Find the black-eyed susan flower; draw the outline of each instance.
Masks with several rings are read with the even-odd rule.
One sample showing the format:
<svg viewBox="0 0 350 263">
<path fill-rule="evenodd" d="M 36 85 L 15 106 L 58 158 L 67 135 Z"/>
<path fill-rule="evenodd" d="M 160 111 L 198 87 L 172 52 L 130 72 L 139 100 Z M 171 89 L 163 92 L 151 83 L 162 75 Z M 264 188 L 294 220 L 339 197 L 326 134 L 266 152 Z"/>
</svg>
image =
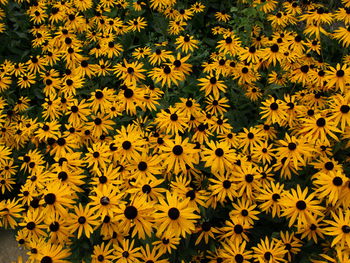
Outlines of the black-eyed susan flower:
<svg viewBox="0 0 350 263">
<path fill-rule="evenodd" d="M 282 241 L 278 240 L 279 241 L 271 240 L 267 237 L 264 238 L 266 239 L 261 239 L 257 246 L 252 248 L 254 252 L 253 257 L 260 263 L 268 261 L 268 262 L 272 262 L 276 263 L 281 262 L 285 262 L 284 256 L 287 252 L 284 247 Z"/>
<path fill-rule="evenodd" d="M 202 151 L 203 156 L 202 160 L 205 161 L 205 166 L 211 168 L 211 172 L 214 174 L 224 174 L 225 172 L 230 170 L 232 162 L 233 162 L 235 158 L 235 154 L 234 150 L 230 149 L 230 145 L 224 142 L 219 143 L 215 144 L 217 143 L 210 141 L 208 143 L 207 141 L 208 148 L 204 149 L 203 153 Z"/>
<path fill-rule="evenodd" d="M 163 164 L 168 172 L 173 170 L 176 175 L 181 171 L 186 172 L 186 165 L 193 168 L 194 163 L 198 163 L 194 157 L 194 155 L 198 153 L 198 149 L 195 148 L 195 145 L 189 142 L 188 138 L 182 140 L 181 136 L 176 136 L 174 140 L 169 140 L 171 139 L 165 140 L 164 146 L 162 146 L 162 153 L 161 155 L 164 161 Z"/>
<path fill-rule="evenodd" d="M 177 49 L 181 49 L 181 51 L 185 53 L 192 52 L 199 47 L 198 46 L 199 41 L 195 39 L 193 38 L 195 37 L 188 35 L 184 35 L 186 36 L 179 36 L 176 40 L 175 44 L 177 45 Z"/>
<path fill-rule="evenodd" d="M 112 262 L 114 258 L 113 254 L 113 250 L 111 247 L 111 243 L 101 243 L 103 244 L 94 246 L 94 250 L 92 255 L 91 258 L 93 263 L 110 263 Z"/>
<path fill-rule="evenodd" d="M 146 202 L 146 196 L 141 196 L 143 197 L 133 199 L 131 204 L 127 204 L 121 203 L 118 208 L 115 212 L 115 219 L 119 221 L 119 227 L 124 234 L 129 233 L 131 229 L 131 235 L 133 238 L 136 234 L 140 239 L 144 239 L 150 236 L 152 232 L 152 228 L 153 224 L 154 216 L 153 217 L 154 212 L 153 208 L 150 203 Z"/>
<path fill-rule="evenodd" d="M 221 253 L 222 258 L 224 263 L 226 261 L 231 262 L 235 262 L 248 263 L 252 258 L 252 251 L 246 249 L 246 241 L 240 242 L 238 239 L 232 242 L 230 241 L 223 243 L 223 249 Z"/>
<path fill-rule="evenodd" d="M 293 225 L 296 220 L 298 228 L 303 224 L 309 222 L 309 220 L 315 219 L 316 216 L 322 216 L 323 208 L 319 205 L 320 201 L 315 198 L 315 194 L 313 193 L 308 194 L 308 190 L 307 186 L 302 192 L 300 185 L 297 185 L 297 189 L 291 189 L 291 192 L 287 192 L 281 201 L 283 205 L 284 209 L 282 216 L 285 216 L 289 218 L 289 226 Z"/>
<path fill-rule="evenodd" d="M 349 245 L 350 240 L 349 239 L 350 228 L 349 226 L 350 222 L 349 217 L 350 215 L 348 211 L 344 211 L 344 212 L 338 209 L 338 211 L 336 212 L 332 212 L 332 220 L 326 220 L 324 221 L 330 225 L 330 226 L 325 229 L 327 235 L 334 236 L 334 238 L 331 245 L 333 246 L 337 244 L 339 244 L 341 248 L 342 247 L 346 246 L 344 245 Z"/>
<path fill-rule="evenodd" d="M 168 192 L 166 194 L 166 200 L 160 200 L 160 204 L 157 207 L 158 211 L 155 215 L 156 222 L 157 226 L 157 233 L 161 235 L 162 233 L 169 234 L 173 234 L 176 236 L 181 236 L 183 237 L 195 230 L 195 221 L 201 217 L 194 213 L 192 208 L 188 206 L 190 199 L 181 200 L 177 198 L 179 197 Z"/>
<path fill-rule="evenodd" d="M 350 68 L 348 68 L 346 64 L 342 66 L 339 64 L 337 64 L 336 68 L 330 67 L 325 73 L 325 80 L 327 81 L 327 85 L 331 88 L 335 87 L 336 89 L 340 89 L 342 92 L 345 91 L 345 87 L 350 81 Z"/>
<path fill-rule="evenodd" d="M 140 257 L 141 257 L 141 253 L 139 252 L 140 248 L 141 247 L 134 247 L 134 240 L 131 241 L 126 239 L 123 239 L 123 241 L 114 245 L 113 247 L 114 249 L 113 253 L 115 258 L 115 262 L 121 263 L 124 262 L 126 263 L 137 262 Z"/>
</svg>

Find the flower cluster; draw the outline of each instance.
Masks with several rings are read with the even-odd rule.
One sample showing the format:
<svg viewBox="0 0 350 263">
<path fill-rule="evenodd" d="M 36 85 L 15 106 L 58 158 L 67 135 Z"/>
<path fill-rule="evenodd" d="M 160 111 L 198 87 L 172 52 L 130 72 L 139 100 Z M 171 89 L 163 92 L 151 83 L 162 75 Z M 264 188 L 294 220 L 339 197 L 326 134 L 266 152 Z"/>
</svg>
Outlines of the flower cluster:
<svg viewBox="0 0 350 263">
<path fill-rule="evenodd" d="M 31 47 L 30 56 L 16 60 L 7 58 L 0 65 L 0 227 L 15 229 L 17 243 L 26 249 L 29 263 L 59 263 L 78 262 L 111 263 L 222 262 L 226 263 L 269 262 L 350 262 L 350 143 L 350 55 L 346 52 L 350 42 L 350 0 L 341 0 L 335 7 L 313 1 L 238 0 L 227 5 L 220 1 L 193 2 L 170 0 L 129 1 L 123 0 L 0 0 L 0 33 L 5 34 L 14 8 L 26 13 Z M 241 15 L 254 20 L 247 23 L 237 24 Z"/>
</svg>

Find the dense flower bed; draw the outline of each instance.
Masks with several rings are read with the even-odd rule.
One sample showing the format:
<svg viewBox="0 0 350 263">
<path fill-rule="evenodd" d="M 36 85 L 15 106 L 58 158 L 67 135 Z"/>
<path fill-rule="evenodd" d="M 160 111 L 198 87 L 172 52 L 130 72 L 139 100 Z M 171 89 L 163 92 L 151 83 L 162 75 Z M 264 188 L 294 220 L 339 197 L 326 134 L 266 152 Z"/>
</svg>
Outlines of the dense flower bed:
<svg viewBox="0 0 350 263">
<path fill-rule="evenodd" d="M 28 251 L 28 262 L 51 263 L 77 262 L 124 263 L 209 262 L 213 263 L 276 262 L 350 262 L 350 168 L 349 164 L 350 114 L 350 56 L 347 49 L 350 44 L 350 1 L 312 1 L 240 0 L 236 1 L 116 0 L 0 0 L 0 93 L 0 228 L 15 229 L 17 243 Z"/>
</svg>

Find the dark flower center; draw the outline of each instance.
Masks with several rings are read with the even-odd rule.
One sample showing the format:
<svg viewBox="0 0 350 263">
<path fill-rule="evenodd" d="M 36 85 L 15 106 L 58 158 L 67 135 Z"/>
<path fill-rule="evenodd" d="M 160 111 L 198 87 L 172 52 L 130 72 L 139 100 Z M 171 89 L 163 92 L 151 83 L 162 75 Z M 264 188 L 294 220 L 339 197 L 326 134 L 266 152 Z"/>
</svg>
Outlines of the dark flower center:
<svg viewBox="0 0 350 263">
<path fill-rule="evenodd" d="M 33 222 L 29 222 L 28 224 L 27 222 L 26 228 L 29 230 L 34 230 L 36 226 L 37 225 Z"/>
<path fill-rule="evenodd" d="M 58 138 L 57 141 L 56 141 L 59 146 L 64 146 L 66 144 L 66 140 L 63 138 Z"/>
<path fill-rule="evenodd" d="M 210 231 L 211 227 L 211 223 L 209 222 L 204 222 L 202 225 L 202 230 L 206 232 Z"/>
<path fill-rule="evenodd" d="M 314 224 L 311 224 L 310 229 L 311 231 L 315 231 L 317 228 L 318 227 Z"/>
<path fill-rule="evenodd" d="M 342 70 L 338 70 L 336 73 L 336 76 L 339 77 L 343 77 L 345 74 L 346 73 Z"/>
<path fill-rule="evenodd" d="M 285 244 L 286 251 L 287 249 L 288 251 L 292 249 L 292 248 L 291 244 L 287 243 L 288 244 Z"/>
<path fill-rule="evenodd" d="M 44 256 L 41 260 L 40 263 L 53 263 L 53 262 L 52 258 L 48 256 Z"/>
<path fill-rule="evenodd" d="M 348 105 L 342 105 L 340 109 L 341 112 L 345 114 L 349 112 L 350 108 Z"/>
<path fill-rule="evenodd" d="M 266 252 L 264 253 L 264 257 L 266 260 L 270 260 L 270 259 L 272 256 L 271 252 Z"/>
<path fill-rule="evenodd" d="M 180 145 L 175 145 L 172 150 L 173 153 L 178 156 L 182 154 L 183 152 L 183 147 Z"/>
<path fill-rule="evenodd" d="M 234 232 L 237 234 L 241 234 L 243 231 L 244 230 L 242 226 L 238 224 L 234 226 Z"/>
<path fill-rule="evenodd" d="M 326 124 L 326 120 L 324 118 L 321 118 L 317 119 L 316 123 L 318 127 L 324 127 Z"/>
<path fill-rule="evenodd" d="M 78 223 L 81 224 L 85 224 L 86 220 L 87 219 L 83 216 L 80 216 L 78 219 Z"/>
<path fill-rule="evenodd" d="M 179 67 L 181 66 L 181 61 L 179 60 L 175 60 L 173 63 L 174 66 L 178 68 Z"/>
<path fill-rule="evenodd" d="M 65 171 L 61 171 L 60 173 L 59 171 L 58 178 L 59 179 L 62 181 L 66 181 L 68 179 L 68 175 Z"/>
<path fill-rule="evenodd" d="M 278 105 L 276 102 L 272 102 L 274 103 L 271 103 L 270 108 L 272 110 L 277 110 L 279 106 Z"/>
<path fill-rule="evenodd" d="M 231 37 L 227 37 L 225 40 L 225 41 L 227 44 L 231 44 L 233 41 Z"/>
<path fill-rule="evenodd" d="M 94 121 L 95 125 L 99 125 L 102 124 L 102 120 L 100 118 L 96 118 Z"/>
<path fill-rule="evenodd" d="M 78 107 L 77 106 L 73 106 L 72 105 L 71 110 L 73 113 L 77 113 L 78 111 Z"/>
<path fill-rule="evenodd" d="M 333 162 L 326 162 L 324 167 L 328 170 L 333 170 L 334 166 Z"/>
<path fill-rule="evenodd" d="M 57 232 L 59 230 L 60 226 L 58 222 L 55 222 L 51 223 L 49 227 L 50 229 L 50 231 L 55 232 Z"/>
<path fill-rule="evenodd" d="M 275 44 L 271 46 L 270 50 L 275 53 L 277 53 L 279 50 L 279 46 L 276 44 Z"/>
<path fill-rule="evenodd" d="M 178 219 L 180 215 L 180 211 L 177 208 L 173 207 L 174 208 L 170 208 L 168 211 L 168 215 L 170 219 L 174 220 Z"/>
<path fill-rule="evenodd" d="M 143 185 L 142 190 L 142 192 L 147 194 L 151 192 L 151 188 L 152 189 L 150 185 L 146 184 L 147 185 Z"/>
<path fill-rule="evenodd" d="M 165 66 L 163 70 L 164 73 L 166 74 L 170 74 L 171 72 L 171 68 L 169 66 Z"/>
<path fill-rule="evenodd" d="M 146 162 L 142 161 L 138 164 L 138 169 L 141 171 L 145 171 L 146 170 L 148 166 Z"/>
<path fill-rule="evenodd" d="M 245 209 L 244 208 L 241 212 L 241 215 L 245 217 L 248 216 L 248 211 Z"/>
<path fill-rule="evenodd" d="M 246 182 L 250 183 L 253 182 L 254 178 L 255 177 L 251 174 L 247 174 L 246 176 L 245 174 L 245 178 Z"/>
<path fill-rule="evenodd" d="M 218 147 L 215 151 L 215 155 L 219 157 L 221 157 L 225 154 L 224 153 L 223 149 L 219 148 Z"/>
<path fill-rule="evenodd" d="M 178 119 L 178 115 L 175 113 L 171 114 L 170 117 L 171 121 L 177 121 Z"/>
<path fill-rule="evenodd" d="M 186 197 L 190 197 L 190 200 L 194 200 L 196 196 L 196 194 L 194 190 L 190 190 L 186 193 Z"/>
<path fill-rule="evenodd" d="M 223 186 L 225 189 L 229 189 L 230 188 L 232 183 L 230 182 L 232 181 L 226 180 L 223 181 Z"/>
<path fill-rule="evenodd" d="M 99 177 L 99 181 L 101 184 L 105 184 L 107 181 L 107 177 L 103 175 Z"/>
<path fill-rule="evenodd" d="M 128 67 L 127 72 L 130 74 L 134 73 L 134 69 L 132 67 Z"/>
<path fill-rule="evenodd" d="M 129 150 L 130 149 L 132 145 L 130 141 L 124 141 L 122 144 L 122 148 L 125 150 Z"/>
<path fill-rule="evenodd" d="M 307 206 L 306 205 L 305 201 L 301 200 L 299 200 L 298 202 L 297 200 L 296 207 L 300 210 L 305 210 Z"/>
<path fill-rule="evenodd" d="M 272 200 L 276 202 L 277 201 L 281 198 L 279 194 L 275 193 L 272 195 Z"/>
<path fill-rule="evenodd" d="M 211 77 L 210 80 L 211 85 L 212 84 L 216 84 L 217 80 L 215 77 Z"/>
<path fill-rule="evenodd" d="M 348 225 L 344 225 L 343 227 L 342 225 L 342 229 L 343 233 L 347 234 L 350 233 L 350 227 Z"/>
<path fill-rule="evenodd" d="M 309 71 L 309 66 L 307 65 L 305 65 L 300 68 L 301 72 L 306 73 Z"/>
<path fill-rule="evenodd" d="M 102 99 L 104 95 L 103 94 L 101 91 L 97 91 L 95 94 L 95 97 L 98 99 Z"/>
<path fill-rule="evenodd" d="M 138 211 L 136 207 L 132 206 L 127 206 L 124 211 L 124 214 L 127 219 L 131 220 L 136 218 L 138 214 Z"/>
<path fill-rule="evenodd" d="M 47 194 L 46 194 L 44 198 L 44 199 L 46 203 L 47 204 L 51 205 L 55 203 L 56 199 L 56 198 L 55 194 L 51 193 Z"/>
<path fill-rule="evenodd" d="M 110 199 L 108 197 L 104 196 L 100 199 L 100 204 L 104 206 L 108 205 L 110 203 Z"/>
<path fill-rule="evenodd" d="M 333 181 L 332 181 L 335 186 L 340 186 L 344 183 L 343 182 L 342 178 L 337 176 L 337 177 L 334 178 Z"/>
<path fill-rule="evenodd" d="M 296 149 L 297 145 L 294 143 L 289 143 L 288 145 L 288 149 L 292 151 Z"/>
<path fill-rule="evenodd" d="M 235 257 L 235 259 L 236 263 L 242 263 L 244 261 L 244 257 L 240 254 L 236 254 Z"/>
<path fill-rule="evenodd" d="M 132 89 L 127 88 L 127 89 L 124 90 L 124 97 L 127 98 L 131 98 L 132 97 L 134 93 Z"/>
</svg>

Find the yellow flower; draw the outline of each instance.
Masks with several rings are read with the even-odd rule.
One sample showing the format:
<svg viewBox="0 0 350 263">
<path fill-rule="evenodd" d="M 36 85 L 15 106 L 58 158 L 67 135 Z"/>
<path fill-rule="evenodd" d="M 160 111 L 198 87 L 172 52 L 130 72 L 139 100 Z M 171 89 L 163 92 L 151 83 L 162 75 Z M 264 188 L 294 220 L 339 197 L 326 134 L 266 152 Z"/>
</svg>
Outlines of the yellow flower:
<svg viewBox="0 0 350 263">
<path fill-rule="evenodd" d="M 201 217 L 193 212 L 193 208 L 189 207 L 188 204 L 190 200 L 188 199 L 183 200 L 179 199 L 177 195 L 171 194 L 168 191 L 166 194 L 166 200 L 159 200 L 160 204 L 156 206 L 159 211 L 155 214 L 155 218 L 157 226 L 157 234 L 173 234 L 176 236 L 180 236 L 184 237 L 188 234 L 195 230 L 195 220 Z"/>
</svg>

